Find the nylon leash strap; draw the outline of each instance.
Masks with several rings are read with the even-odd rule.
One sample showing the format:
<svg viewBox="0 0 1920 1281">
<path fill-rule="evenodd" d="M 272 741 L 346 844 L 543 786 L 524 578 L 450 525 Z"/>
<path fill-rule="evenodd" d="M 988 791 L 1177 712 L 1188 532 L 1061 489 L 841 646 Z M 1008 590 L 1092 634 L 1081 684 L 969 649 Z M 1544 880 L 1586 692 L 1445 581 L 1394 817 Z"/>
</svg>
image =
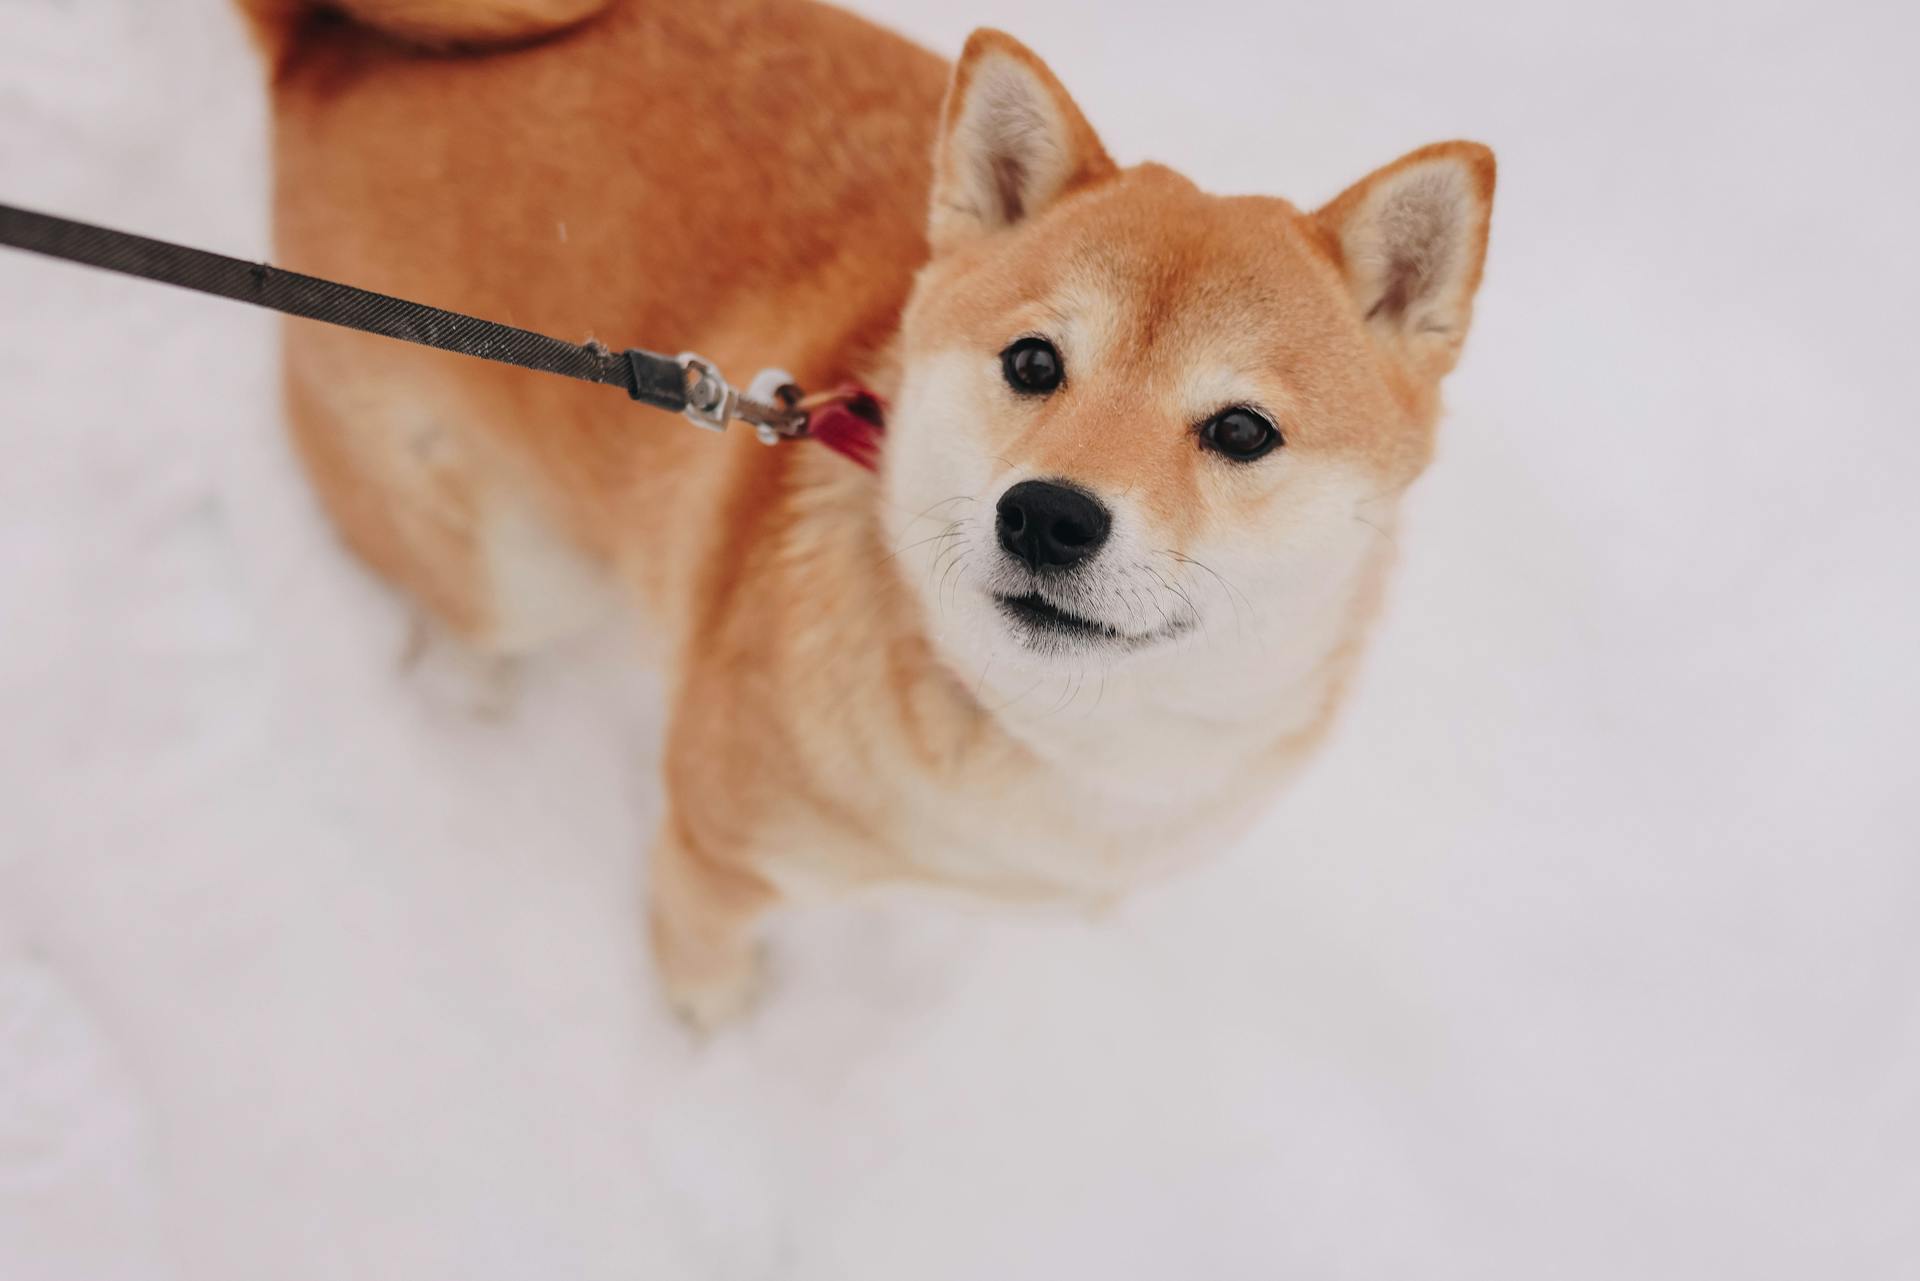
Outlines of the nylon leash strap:
<svg viewBox="0 0 1920 1281">
<path fill-rule="evenodd" d="M 804 433 L 806 417 L 796 409 L 798 389 L 784 389 L 775 406 L 742 397 L 710 363 L 691 355 L 671 357 L 638 349 L 615 352 L 598 343 L 576 344 L 519 328 L 245 260 L 11 206 L 0 203 L 0 245 L 251 304 L 284 313 L 474 357 L 620 388 L 636 401 L 685 415 L 699 426 L 720 430 L 734 417 L 753 423 L 767 443 Z"/>
</svg>

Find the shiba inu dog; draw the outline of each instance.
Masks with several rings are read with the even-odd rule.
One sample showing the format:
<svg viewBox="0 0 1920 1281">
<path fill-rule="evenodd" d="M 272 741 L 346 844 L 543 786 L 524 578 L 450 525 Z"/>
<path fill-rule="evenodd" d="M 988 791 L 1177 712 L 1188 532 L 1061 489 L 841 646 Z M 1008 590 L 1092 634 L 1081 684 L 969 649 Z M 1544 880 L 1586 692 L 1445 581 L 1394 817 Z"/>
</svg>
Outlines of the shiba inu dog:
<svg viewBox="0 0 1920 1281">
<path fill-rule="evenodd" d="M 864 21 L 807 0 L 241 0 L 271 66 L 277 257 L 284 266 L 565 336 L 695 349 L 729 371 L 784 365 L 808 388 L 861 378 L 891 405 L 877 474 L 805 442 L 765 449 L 742 429 L 716 439 L 597 390 L 296 321 L 287 331 L 287 396 L 294 437 L 322 501 L 353 550 L 478 648 L 514 654 L 579 625 L 623 591 L 661 637 L 674 691 L 665 758 L 667 809 L 649 856 L 651 939 L 669 997 L 702 1024 L 740 1009 L 755 985 L 755 924 L 787 894 L 887 881 L 934 880 L 1001 896 L 1103 898 L 1227 841 L 1326 732 L 1381 596 L 1398 497 L 1430 459 L 1440 382 L 1462 351 L 1485 253 L 1496 166 L 1485 146 L 1450 141 L 1403 156 L 1311 213 L 1276 198 L 1212 196 L 1165 166 L 1118 166 L 1046 64 L 1006 34 L 976 31 L 953 66 Z"/>
</svg>

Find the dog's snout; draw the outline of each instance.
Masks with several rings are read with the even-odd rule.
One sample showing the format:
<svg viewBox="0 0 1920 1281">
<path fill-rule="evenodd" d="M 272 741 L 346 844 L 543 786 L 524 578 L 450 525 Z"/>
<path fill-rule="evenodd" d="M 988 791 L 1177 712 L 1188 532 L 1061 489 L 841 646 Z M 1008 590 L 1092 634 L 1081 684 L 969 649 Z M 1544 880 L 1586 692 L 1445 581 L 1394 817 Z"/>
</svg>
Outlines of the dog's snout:
<svg viewBox="0 0 1920 1281">
<path fill-rule="evenodd" d="M 1105 542 L 1112 524 L 1106 508 L 1090 495 L 1064 484 L 1028 479 L 1009 488 L 997 504 L 997 533 L 1003 548 L 1036 570 L 1068 568 L 1092 556 Z"/>
</svg>

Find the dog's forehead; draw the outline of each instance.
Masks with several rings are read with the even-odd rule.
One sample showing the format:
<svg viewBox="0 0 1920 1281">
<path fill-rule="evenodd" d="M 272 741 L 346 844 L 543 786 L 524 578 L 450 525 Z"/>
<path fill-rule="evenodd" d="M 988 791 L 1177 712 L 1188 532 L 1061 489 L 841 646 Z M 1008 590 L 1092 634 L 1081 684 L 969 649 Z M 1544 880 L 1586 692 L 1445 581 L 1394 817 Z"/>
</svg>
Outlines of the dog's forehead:
<svg viewBox="0 0 1920 1281">
<path fill-rule="evenodd" d="M 1276 199 L 1211 197 L 1181 180 L 1121 185 L 1088 207 L 1053 270 L 1039 276 L 1039 306 L 1083 364 L 1129 369 L 1145 377 L 1210 367 L 1255 370 L 1281 362 L 1304 338 L 1317 340 L 1346 320 L 1335 278 L 1292 206 Z"/>
</svg>

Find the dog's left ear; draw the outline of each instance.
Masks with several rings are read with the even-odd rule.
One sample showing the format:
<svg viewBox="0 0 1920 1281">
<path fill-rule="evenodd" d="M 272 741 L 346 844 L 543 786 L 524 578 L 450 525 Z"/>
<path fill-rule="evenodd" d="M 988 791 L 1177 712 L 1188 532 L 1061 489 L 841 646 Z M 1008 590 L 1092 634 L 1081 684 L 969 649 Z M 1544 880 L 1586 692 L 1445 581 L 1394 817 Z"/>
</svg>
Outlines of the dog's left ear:
<svg viewBox="0 0 1920 1281">
<path fill-rule="evenodd" d="M 1378 339 L 1415 371 L 1436 379 L 1453 367 L 1465 338 L 1485 258 L 1496 172 L 1493 152 L 1476 142 L 1448 142 L 1422 148 L 1379 170 L 1348 189 L 1314 215 L 1335 246 L 1354 301 Z"/>
<path fill-rule="evenodd" d="M 1116 171 L 1096 135 L 1048 67 L 1020 42 L 997 30 L 979 29 L 970 36 L 954 70 L 946 98 L 934 160 L 930 239 L 936 252 L 1013 225 L 1037 213 L 1064 194 Z"/>
</svg>

